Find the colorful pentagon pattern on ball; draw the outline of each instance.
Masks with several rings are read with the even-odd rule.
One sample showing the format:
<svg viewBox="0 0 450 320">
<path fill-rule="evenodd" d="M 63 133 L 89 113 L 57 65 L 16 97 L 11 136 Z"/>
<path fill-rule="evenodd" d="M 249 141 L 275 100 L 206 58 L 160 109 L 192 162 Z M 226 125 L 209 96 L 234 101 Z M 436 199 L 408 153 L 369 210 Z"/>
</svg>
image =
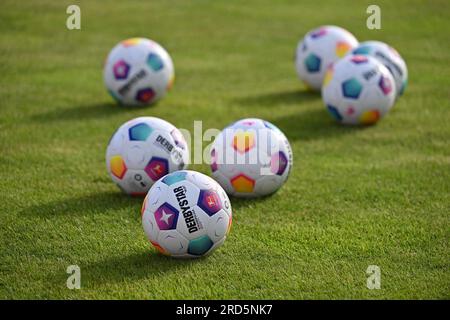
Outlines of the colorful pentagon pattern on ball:
<svg viewBox="0 0 450 320">
<path fill-rule="evenodd" d="M 118 80 L 122 80 L 127 78 L 130 69 L 130 65 L 128 64 L 123 60 L 120 60 L 114 64 L 113 69 L 114 77 Z"/>
<path fill-rule="evenodd" d="M 235 150 L 239 153 L 243 154 L 247 152 L 255 146 L 255 137 L 253 132 L 240 132 L 236 133 L 233 139 L 233 143 L 232 145 Z"/>
<path fill-rule="evenodd" d="M 352 57 L 351 60 L 353 63 L 358 64 L 366 63 L 368 62 L 368 58 L 364 56 L 360 55 L 356 55 Z"/>
<path fill-rule="evenodd" d="M 342 121 L 343 119 L 342 115 L 339 112 L 336 107 L 329 105 L 327 105 L 327 109 L 334 119 L 339 120 L 337 121 Z"/>
<path fill-rule="evenodd" d="M 156 181 L 167 174 L 169 169 L 168 164 L 168 160 L 163 158 L 157 157 L 152 157 L 147 165 L 144 170 L 153 181 Z"/>
<path fill-rule="evenodd" d="M 206 235 L 203 236 L 190 241 L 188 247 L 188 253 L 193 255 L 197 255 L 200 256 L 206 253 L 213 245 L 213 243 L 211 239 Z"/>
<path fill-rule="evenodd" d="M 148 137 L 149 137 L 153 130 L 150 126 L 145 123 L 140 123 L 129 128 L 129 139 L 132 141 L 146 141 Z"/>
<path fill-rule="evenodd" d="M 336 46 L 336 55 L 341 58 L 342 57 L 347 54 L 347 52 L 353 47 L 348 43 L 343 41 L 339 41 Z"/>
<path fill-rule="evenodd" d="M 323 36 L 327 33 L 326 28 L 323 27 L 317 30 L 313 30 L 315 31 L 311 32 L 311 37 L 314 39 L 316 39 Z"/>
<path fill-rule="evenodd" d="M 363 113 L 360 117 L 360 122 L 365 125 L 368 125 L 376 123 L 380 118 L 380 112 L 376 110 L 371 110 Z"/>
<path fill-rule="evenodd" d="M 388 95 L 392 90 L 393 88 L 391 80 L 387 77 L 381 76 L 379 82 L 379 86 L 384 94 L 384 95 Z"/>
<path fill-rule="evenodd" d="M 201 190 L 199 196 L 198 202 L 197 205 L 206 213 L 210 216 L 214 215 L 216 213 L 222 208 L 220 200 L 218 195 L 214 191 L 210 190 Z"/>
<path fill-rule="evenodd" d="M 355 78 L 350 78 L 352 79 L 347 80 L 342 83 L 342 92 L 344 97 L 354 99 L 358 99 L 360 95 L 363 88 L 360 82 Z"/>
<path fill-rule="evenodd" d="M 159 55 L 158 55 L 154 53 L 150 53 L 147 58 L 147 64 L 154 72 L 161 70 L 164 66 L 163 62 Z"/>
<path fill-rule="evenodd" d="M 251 178 L 243 174 L 241 174 L 231 179 L 231 183 L 233 187 L 236 192 L 245 193 L 249 193 L 253 192 L 255 184 L 255 181 Z"/>
<path fill-rule="evenodd" d="M 165 203 L 157 209 L 154 214 L 155 219 L 159 229 L 162 230 L 169 230 L 176 229 L 178 218 L 179 213 L 177 209 L 176 209 L 168 203 Z"/>
<path fill-rule="evenodd" d="M 304 63 L 307 70 L 312 73 L 320 71 L 321 63 L 321 59 L 317 56 L 316 55 L 311 53 L 305 59 Z"/>
<path fill-rule="evenodd" d="M 178 171 L 171 174 L 166 175 L 163 179 L 162 182 L 169 186 L 181 181 L 184 181 L 186 178 L 187 173 L 182 171 Z"/>
<path fill-rule="evenodd" d="M 334 70 L 333 65 L 330 65 L 327 69 L 323 82 L 323 86 L 327 86 L 331 80 L 333 76 Z"/>
<path fill-rule="evenodd" d="M 156 250 L 160 252 L 160 253 L 164 255 L 168 255 L 168 254 L 158 243 L 151 241 L 149 242 L 154 246 Z"/>
<path fill-rule="evenodd" d="M 156 94 L 154 90 L 151 88 L 145 88 L 138 90 L 136 94 L 136 100 L 137 100 L 143 103 L 148 103 L 151 101 L 152 101 Z"/>
<path fill-rule="evenodd" d="M 352 51 L 353 54 L 358 55 L 365 55 L 369 54 L 371 50 L 370 46 L 361 46 Z"/>
<path fill-rule="evenodd" d="M 288 160 L 286 156 L 283 152 L 280 151 L 280 152 L 273 154 L 271 158 L 271 172 L 274 174 L 279 175 L 283 175 L 288 165 Z"/>
<path fill-rule="evenodd" d="M 142 38 L 132 38 L 122 41 L 122 45 L 126 47 L 134 46 L 135 45 L 139 44 L 142 40 Z"/>
<path fill-rule="evenodd" d="M 217 171 L 218 167 L 217 161 L 217 157 L 215 149 L 212 149 L 211 154 L 211 166 L 210 164 L 211 168 L 212 172 L 213 172 Z"/>
<path fill-rule="evenodd" d="M 116 155 L 116 156 L 111 157 L 110 161 L 110 165 L 111 171 L 113 174 L 115 176 L 120 179 L 122 179 L 125 174 L 127 170 L 127 168 L 124 161 L 120 155 Z"/>
</svg>

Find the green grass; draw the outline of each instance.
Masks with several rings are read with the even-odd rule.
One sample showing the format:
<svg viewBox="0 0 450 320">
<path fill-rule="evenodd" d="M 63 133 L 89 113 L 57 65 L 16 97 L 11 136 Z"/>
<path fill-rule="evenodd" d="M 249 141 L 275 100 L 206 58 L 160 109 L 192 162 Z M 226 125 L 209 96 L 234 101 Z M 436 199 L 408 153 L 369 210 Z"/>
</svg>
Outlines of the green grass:
<svg viewBox="0 0 450 320">
<path fill-rule="evenodd" d="M 308 299 L 329 298 L 394 298 L 407 299 L 450 298 L 450 195 L 450 37 L 449 1 L 379 1 L 382 11 L 382 30 L 368 30 L 365 26 L 369 1 L 228 1 L 24 1 L 2 0 L 0 4 L 0 249 L 0 298 L 78 299 L 119 298 L 157 299 L 264 298 Z M 233 120 L 249 116 L 264 118 L 279 126 L 288 136 L 294 152 L 295 165 L 287 184 L 276 195 L 260 200 L 232 200 L 234 218 L 232 231 L 224 246 L 207 258 L 193 261 L 179 261 L 160 256 L 149 245 L 142 230 L 139 213 L 141 199 L 124 197 L 110 180 L 104 162 L 106 144 L 113 131 L 125 120 L 142 115 L 158 116 L 192 132 L 194 120 L 203 120 L 203 128 L 222 128 Z M 377 125 L 363 129 L 340 127 L 328 116 L 319 95 L 305 92 L 294 72 L 293 53 L 298 40 L 307 30 L 322 24 L 336 24 L 351 30 L 359 40 L 376 39 L 389 42 L 403 54 L 410 71 L 409 87 L 390 114 Z M 163 44 L 173 56 L 177 78 L 172 92 L 157 105 L 143 109 L 124 109 L 113 104 L 102 84 L 102 63 L 110 48 L 122 39 L 134 36 L 146 36 Z M 79 3 L 82 11 L 82 31 L 68 31 L 65 27 L 67 4 Z M 74 263 L 81 267 L 82 290 L 66 289 L 66 267 Z M 381 266 L 381 290 L 367 290 L 365 269 L 371 264 Z M 209 174 L 208 165 L 194 165 L 190 168 Z"/>
</svg>

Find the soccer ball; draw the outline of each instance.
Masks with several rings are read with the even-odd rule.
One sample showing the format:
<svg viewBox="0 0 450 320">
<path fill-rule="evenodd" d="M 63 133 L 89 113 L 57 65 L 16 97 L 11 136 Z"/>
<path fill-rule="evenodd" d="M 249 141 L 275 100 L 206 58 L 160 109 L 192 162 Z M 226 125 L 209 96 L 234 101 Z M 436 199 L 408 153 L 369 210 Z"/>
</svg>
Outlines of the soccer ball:
<svg viewBox="0 0 450 320">
<path fill-rule="evenodd" d="M 157 43 L 151 40 L 143 38 L 132 38 L 121 42 L 112 49 L 107 58 L 104 67 L 104 80 L 107 90 L 118 103 L 125 105 L 133 106 L 146 105 L 154 102 L 162 98 L 171 87 L 174 80 L 174 68 L 172 60 L 166 50 Z"/>
<path fill-rule="evenodd" d="M 140 117 L 129 121 L 122 125 L 113 135 L 108 145 L 106 153 L 106 163 L 108 171 L 112 179 L 124 193 L 132 195 L 145 195 L 154 182 L 170 172 L 186 168 L 189 158 L 189 154 L 187 144 L 180 131 L 174 126 L 168 122 L 158 118 L 150 117 Z"/>
<path fill-rule="evenodd" d="M 395 99 L 396 91 L 394 80 L 388 69 L 380 62 L 376 59 L 370 56 L 356 55 L 349 55 L 329 67 L 325 77 L 322 89 L 322 97 L 325 105 L 330 113 L 338 122 L 346 124 L 374 124 L 389 111 L 393 104 Z"/>
<path fill-rule="evenodd" d="M 350 51 L 358 45 L 358 41 L 351 33 L 344 29 L 336 26 L 323 26 L 307 33 L 303 39 L 299 43 L 296 50 L 295 63 L 297 73 L 300 79 L 304 81 L 307 87 L 313 90 L 320 90 L 325 74 L 326 70 L 328 66 L 346 55 Z"/>
<path fill-rule="evenodd" d="M 167 175 L 155 183 L 146 196 L 141 210 L 143 227 L 147 237 L 156 249 L 164 254 L 179 258 L 191 258 L 200 257 L 212 252 L 223 244 L 231 228 L 232 218 L 231 204 L 224 190 L 211 178 L 199 172 L 185 170 L 172 173 Z"/>
<path fill-rule="evenodd" d="M 278 190 L 288 178 L 293 161 L 292 150 L 286 137 L 279 129 L 269 122 L 259 119 L 250 118 L 240 120 L 225 128 L 216 138 L 211 148 L 211 164 L 212 176 L 230 195 L 238 197 L 256 197 L 271 194 Z"/>
<path fill-rule="evenodd" d="M 395 81 L 397 96 L 398 97 L 402 95 L 406 87 L 408 78 L 408 72 L 407 67 L 405 62 L 398 52 L 393 48 L 387 44 L 379 41 L 367 41 L 359 44 L 359 46 L 352 50 L 351 54 L 366 55 L 372 56 L 379 60 L 392 74 Z"/>
</svg>

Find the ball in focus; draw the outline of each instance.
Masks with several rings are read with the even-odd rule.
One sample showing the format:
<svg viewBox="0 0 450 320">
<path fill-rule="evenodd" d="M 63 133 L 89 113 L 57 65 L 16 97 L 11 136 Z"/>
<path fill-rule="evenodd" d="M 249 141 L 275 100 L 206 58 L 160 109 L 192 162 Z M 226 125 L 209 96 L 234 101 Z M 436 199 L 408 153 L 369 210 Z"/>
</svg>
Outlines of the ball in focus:
<svg viewBox="0 0 450 320">
<path fill-rule="evenodd" d="M 231 195 L 238 197 L 256 197 L 268 195 L 277 191 L 288 178 L 293 161 L 292 150 L 286 137 L 279 129 L 269 122 L 259 119 L 248 118 L 238 121 L 223 130 L 216 138 L 211 148 L 211 168 L 213 178 Z"/>
<path fill-rule="evenodd" d="M 225 192 L 218 183 L 206 175 L 193 171 L 184 170 L 169 174 L 155 183 L 148 193 L 144 201 L 142 209 L 142 221 L 145 234 L 156 249 L 164 254 L 179 258 L 192 258 L 199 257 L 209 254 L 223 244 L 231 228 L 232 218 L 231 204 Z"/>
<path fill-rule="evenodd" d="M 394 103 L 396 92 L 395 84 L 392 75 L 386 67 L 373 57 L 360 55 L 349 55 L 329 67 L 323 83 L 322 92 L 322 99 L 330 114 L 339 122 L 345 124 L 362 124 L 367 125 L 376 123 L 380 119 L 390 110 Z"/>
<path fill-rule="evenodd" d="M 336 26 L 323 26 L 307 33 L 299 43 L 296 50 L 295 60 L 296 70 L 299 77 L 311 90 L 320 90 L 328 66 L 343 57 L 354 48 L 358 45 L 358 41 L 351 33 L 344 29 Z"/>
<path fill-rule="evenodd" d="M 129 121 L 122 125 L 113 135 L 108 145 L 106 153 L 106 163 L 108 171 L 112 179 L 124 193 L 132 195 L 145 195 L 153 184 L 162 177 L 167 174 L 174 171 L 186 168 L 189 157 L 189 153 L 187 144 L 181 132 L 174 126 L 168 122 L 158 118 L 150 117 L 140 117 Z"/>
<path fill-rule="evenodd" d="M 174 66 L 171 58 L 165 49 L 157 43 L 151 40 L 143 38 L 133 38 L 122 41 L 112 49 L 107 58 L 104 67 L 104 80 L 107 90 L 118 103 L 129 106 L 140 106 L 150 104 L 162 98 L 171 87 L 174 80 Z"/>
<path fill-rule="evenodd" d="M 393 48 L 387 44 L 379 41 L 367 41 L 359 44 L 359 46 L 352 50 L 352 54 L 364 55 L 368 55 L 373 57 L 380 61 L 392 74 L 395 82 L 396 87 L 397 97 L 401 96 L 406 88 L 408 79 L 408 72 L 407 67 L 405 62 L 398 52 Z"/>
</svg>

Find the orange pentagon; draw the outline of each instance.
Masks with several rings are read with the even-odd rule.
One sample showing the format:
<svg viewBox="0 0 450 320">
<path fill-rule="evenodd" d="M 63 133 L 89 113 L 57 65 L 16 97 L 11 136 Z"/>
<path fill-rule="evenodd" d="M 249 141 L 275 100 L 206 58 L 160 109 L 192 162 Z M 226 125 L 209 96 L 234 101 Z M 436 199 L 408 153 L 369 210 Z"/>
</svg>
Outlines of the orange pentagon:
<svg viewBox="0 0 450 320">
<path fill-rule="evenodd" d="M 158 251 L 159 252 L 164 255 L 169 255 L 158 243 L 150 241 L 151 243 Z"/>
<path fill-rule="evenodd" d="M 127 168 L 124 161 L 120 155 L 116 155 L 112 157 L 111 156 L 110 163 L 111 171 L 113 174 L 115 176 L 120 179 L 122 179 L 126 172 Z"/>
<path fill-rule="evenodd" d="M 376 123 L 380 118 L 380 112 L 377 110 L 371 110 L 363 113 L 360 117 L 360 122 L 365 125 L 370 125 Z"/>
<path fill-rule="evenodd" d="M 254 147 L 255 146 L 255 142 L 254 133 L 252 132 L 240 132 L 236 133 L 233 139 L 233 143 L 232 145 L 234 149 L 238 152 L 242 154 L 248 151 Z"/>
<path fill-rule="evenodd" d="M 338 57 L 342 57 L 351 49 L 351 45 L 346 42 L 341 41 L 337 43 L 336 48 L 336 54 Z"/>
<path fill-rule="evenodd" d="M 252 179 L 243 174 L 241 174 L 231 179 L 231 183 L 236 192 L 245 193 L 249 193 L 253 192 L 255 181 Z"/>
</svg>

